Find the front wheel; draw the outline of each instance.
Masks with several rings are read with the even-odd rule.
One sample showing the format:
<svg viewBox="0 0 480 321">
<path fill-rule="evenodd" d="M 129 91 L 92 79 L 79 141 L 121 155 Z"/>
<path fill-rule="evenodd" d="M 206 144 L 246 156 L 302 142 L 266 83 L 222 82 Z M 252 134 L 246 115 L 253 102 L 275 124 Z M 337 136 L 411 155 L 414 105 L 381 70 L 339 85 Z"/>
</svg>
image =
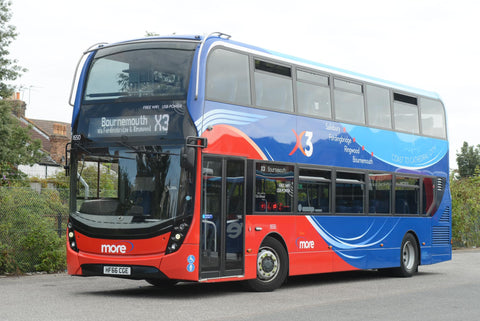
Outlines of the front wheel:
<svg viewBox="0 0 480 321">
<path fill-rule="evenodd" d="M 267 237 L 262 244 L 257 255 L 257 262 L 256 267 L 257 275 L 256 279 L 248 280 L 247 285 L 251 290 L 259 292 L 265 292 L 272 291 L 277 288 L 280 287 L 287 277 L 288 267 L 288 255 L 283 245 L 277 240 L 271 237 Z"/>
<path fill-rule="evenodd" d="M 408 233 L 405 236 L 402 242 L 401 248 L 400 263 L 400 267 L 394 270 L 396 275 L 402 277 L 410 277 L 414 275 L 418 268 L 419 262 L 418 244 L 416 238 L 412 234 Z"/>
</svg>

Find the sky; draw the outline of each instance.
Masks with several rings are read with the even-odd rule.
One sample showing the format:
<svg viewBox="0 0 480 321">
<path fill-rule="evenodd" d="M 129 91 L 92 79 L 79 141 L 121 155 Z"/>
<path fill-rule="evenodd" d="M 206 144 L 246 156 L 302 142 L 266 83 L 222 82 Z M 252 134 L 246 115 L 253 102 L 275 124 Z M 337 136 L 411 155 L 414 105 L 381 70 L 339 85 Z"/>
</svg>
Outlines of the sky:
<svg viewBox="0 0 480 321">
<path fill-rule="evenodd" d="M 19 65 L 29 70 L 13 84 L 20 88 L 21 97 L 27 104 L 26 117 L 34 119 L 42 119 L 71 122 L 72 107 L 68 103 L 75 67 L 83 52 L 93 44 L 101 42 L 114 42 L 142 37 L 149 31 L 162 35 L 183 34 L 205 35 L 215 31 L 220 31 L 231 35 L 234 40 L 398 83 L 438 93 L 446 106 L 450 146 L 450 168 L 457 168 L 455 158 L 465 140 L 470 145 L 480 144 L 480 133 L 478 121 L 480 114 L 480 102 L 476 96 L 480 93 L 480 43 L 479 39 L 480 21 L 478 14 L 480 6 L 473 0 L 446 1 L 442 0 L 336 0 L 332 1 L 316 0 L 277 1 L 265 0 L 206 0 L 202 1 L 194 0 L 88 0 L 76 1 L 54 0 L 12 0 L 10 24 L 15 26 L 19 35 L 10 46 L 10 58 L 17 59 Z"/>
</svg>

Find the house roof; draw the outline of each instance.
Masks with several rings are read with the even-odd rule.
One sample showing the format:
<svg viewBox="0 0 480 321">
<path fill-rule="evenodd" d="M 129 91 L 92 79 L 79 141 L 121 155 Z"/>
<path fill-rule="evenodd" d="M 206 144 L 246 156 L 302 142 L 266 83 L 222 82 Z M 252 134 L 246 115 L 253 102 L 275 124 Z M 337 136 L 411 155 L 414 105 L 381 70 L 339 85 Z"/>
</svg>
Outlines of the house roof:
<svg viewBox="0 0 480 321">
<path fill-rule="evenodd" d="M 32 139 L 38 139 L 42 142 L 42 147 L 41 151 L 44 155 L 38 163 L 38 164 L 50 166 L 58 165 L 59 160 L 55 161 L 52 157 L 51 153 L 58 153 L 58 150 L 52 150 L 52 137 L 65 137 L 69 141 L 71 138 L 71 133 L 70 124 L 63 122 L 46 120 L 30 119 L 22 116 L 19 120 L 20 120 L 23 125 L 21 126 L 31 126 L 31 131 L 30 131 Z"/>
<path fill-rule="evenodd" d="M 59 134 L 55 132 L 54 124 L 55 125 L 56 124 L 65 125 L 66 131 L 66 136 L 70 141 L 71 137 L 71 128 L 69 123 L 56 121 L 48 120 L 44 120 L 25 118 L 29 123 L 36 127 L 48 136 L 57 135 Z"/>
<path fill-rule="evenodd" d="M 12 116 L 19 120 L 22 127 L 29 127 L 32 139 L 41 141 L 42 147 L 40 151 L 43 155 L 38 164 L 50 166 L 57 166 L 64 161 L 66 156 L 65 143 L 71 140 L 71 127 L 69 123 L 50 120 L 32 119 L 25 117 L 25 112 L 26 106 L 25 102 L 19 100 L 17 96 L 10 100 L 9 102 L 12 107 Z"/>
</svg>

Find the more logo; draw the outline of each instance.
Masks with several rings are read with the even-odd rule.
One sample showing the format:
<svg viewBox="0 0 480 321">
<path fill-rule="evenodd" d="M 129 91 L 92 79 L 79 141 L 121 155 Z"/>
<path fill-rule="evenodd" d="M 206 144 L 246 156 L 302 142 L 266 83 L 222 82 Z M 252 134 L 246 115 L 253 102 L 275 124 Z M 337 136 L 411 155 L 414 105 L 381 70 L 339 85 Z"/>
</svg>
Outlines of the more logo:
<svg viewBox="0 0 480 321">
<path fill-rule="evenodd" d="M 133 243 L 128 241 L 123 241 L 113 244 L 102 244 L 101 247 L 101 253 L 112 254 L 125 254 L 132 251 L 134 247 Z"/>
<path fill-rule="evenodd" d="M 312 240 L 306 240 L 306 239 L 302 237 L 298 237 L 300 238 L 297 238 L 296 243 L 297 248 L 302 249 L 314 249 L 315 245 L 315 242 Z"/>
</svg>

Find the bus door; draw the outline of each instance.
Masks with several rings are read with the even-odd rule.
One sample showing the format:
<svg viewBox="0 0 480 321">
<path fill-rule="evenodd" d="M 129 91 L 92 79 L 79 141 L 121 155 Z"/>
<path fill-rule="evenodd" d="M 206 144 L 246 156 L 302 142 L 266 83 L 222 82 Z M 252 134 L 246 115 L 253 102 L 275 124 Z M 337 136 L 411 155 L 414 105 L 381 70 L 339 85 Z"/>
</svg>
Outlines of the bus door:
<svg viewBox="0 0 480 321">
<path fill-rule="evenodd" d="M 200 242 L 200 279 L 244 275 L 244 248 L 245 184 L 245 159 L 205 156 L 203 160 L 202 205 L 202 212 Z"/>
</svg>

